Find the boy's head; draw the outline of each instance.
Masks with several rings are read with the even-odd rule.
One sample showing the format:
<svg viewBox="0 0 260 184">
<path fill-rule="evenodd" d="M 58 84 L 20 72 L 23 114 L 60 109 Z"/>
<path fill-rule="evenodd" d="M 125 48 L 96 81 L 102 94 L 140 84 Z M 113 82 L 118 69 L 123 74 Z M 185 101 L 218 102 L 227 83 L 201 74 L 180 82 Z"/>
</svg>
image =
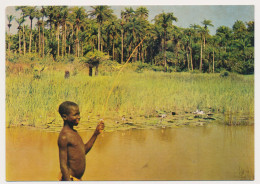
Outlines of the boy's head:
<svg viewBox="0 0 260 184">
<path fill-rule="evenodd" d="M 66 101 L 61 104 L 60 103 L 59 109 L 59 113 L 65 122 L 66 121 L 73 123 L 75 125 L 77 125 L 79 122 L 80 118 L 80 114 L 78 105 L 75 103 L 70 101 Z"/>
</svg>

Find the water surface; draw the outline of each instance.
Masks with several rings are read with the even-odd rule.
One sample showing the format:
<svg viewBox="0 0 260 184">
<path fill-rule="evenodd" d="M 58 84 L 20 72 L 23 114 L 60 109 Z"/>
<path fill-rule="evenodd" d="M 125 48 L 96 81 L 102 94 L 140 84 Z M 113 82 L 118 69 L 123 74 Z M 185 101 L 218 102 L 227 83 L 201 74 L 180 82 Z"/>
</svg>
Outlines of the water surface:
<svg viewBox="0 0 260 184">
<path fill-rule="evenodd" d="M 92 149 L 86 157 L 86 170 L 82 180 L 250 180 L 254 179 L 254 126 L 231 126 L 209 125 L 204 127 L 171 128 L 167 129 L 132 130 L 111 132 L 100 135 Z M 57 141 L 58 133 L 54 133 L 37 130 L 31 130 L 27 128 L 10 128 L 6 130 L 6 179 L 9 181 L 57 181 L 59 170 L 59 163 Z M 85 142 L 91 137 L 92 133 L 91 131 L 79 132 Z"/>
</svg>

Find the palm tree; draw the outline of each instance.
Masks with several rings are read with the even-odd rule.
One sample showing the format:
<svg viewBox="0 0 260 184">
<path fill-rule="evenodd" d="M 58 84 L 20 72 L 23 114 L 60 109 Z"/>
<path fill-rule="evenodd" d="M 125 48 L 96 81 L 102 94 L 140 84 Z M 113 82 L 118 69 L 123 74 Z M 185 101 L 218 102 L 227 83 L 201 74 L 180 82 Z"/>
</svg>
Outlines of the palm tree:
<svg viewBox="0 0 260 184">
<path fill-rule="evenodd" d="M 42 55 L 44 58 L 45 50 L 45 35 L 44 31 L 45 27 L 44 17 L 47 17 L 47 13 L 46 8 L 45 6 L 42 6 L 41 11 L 40 10 L 42 17 Z"/>
<path fill-rule="evenodd" d="M 250 39 L 251 45 L 254 46 L 254 29 L 255 25 L 254 27 L 254 21 L 250 21 L 246 23 L 247 25 L 247 35 Z"/>
<path fill-rule="evenodd" d="M 201 44 L 200 42 L 201 47 L 200 56 L 200 65 L 199 70 L 200 68 L 200 72 L 202 72 L 203 58 L 203 44 L 206 32 L 206 29 L 200 26 L 198 26 L 198 33 L 200 34 L 201 40 Z"/>
<path fill-rule="evenodd" d="M 200 32 L 203 32 L 203 28 L 200 26 L 196 24 L 191 24 L 190 27 L 192 31 L 193 36 L 194 35 L 193 39 L 191 39 L 191 41 L 194 40 L 194 42 L 197 42 L 197 39 L 198 41 L 200 36 L 201 43 L 200 44 L 200 49 L 201 47 L 200 52 L 200 66 L 202 67 L 201 63 L 202 65 L 202 40 L 201 35 L 202 33 Z M 192 50 L 192 45 L 191 48 Z"/>
<path fill-rule="evenodd" d="M 208 34 L 208 30 L 209 32 L 208 27 L 209 26 L 214 27 L 214 25 L 213 25 L 211 20 L 207 20 L 205 19 L 202 23 L 204 26 L 205 31 L 204 32 L 205 34 L 203 36 L 204 45 L 204 49 L 205 49 L 206 41 L 206 34 Z"/>
<path fill-rule="evenodd" d="M 246 26 L 244 22 L 240 20 L 237 20 L 232 27 L 234 33 L 234 37 L 235 39 L 239 39 L 243 37 L 245 37 L 246 30 Z"/>
<path fill-rule="evenodd" d="M 78 58 L 80 50 L 79 45 L 80 45 L 79 42 L 79 31 L 80 27 L 84 26 L 83 25 L 83 21 L 86 17 L 86 13 L 84 8 L 82 7 L 78 8 L 80 7 L 74 7 L 72 10 L 73 13 L 74 25 L 76 29 L 76 35 L 75 33 L 76 37 L 75 43 L 76 45 L 74 46 L 76 46 L 75 50 L 75 54 Z"/>
<path fill-rule="evenodd" d="M 46 12 L 47 18 L 48 16 L 47 23 L 48 25 L 49 23 L 50 31 L 52 34 L 52 30 L 55 18 L 55 14 L 56 10 L 55 6 L 47 6 L 45 10 Z"/>
<path fill-rule="evenodd" d="M 101 35 L 101 31 L 103 22 L 112 16 L 112 11 L 109 6 L 91 6 L 93 9 L 90 13 L 91 16 L 96 18 L 96 20 L 98 24 L 98 51 L 100 51 L 101 45 L 102 36 Z"/>
<path fill-rule="evenodd" d="M 62 53 L 61 51 L 62 57 L 65 55 L 66 55 L 66 38 L 67 24 L 70 24 L 68 20 L 70 19 L 68 19 L 69 13 L 69 11 L 67 7 L 63 7 L 61 11 L 61 16 L 62 32 L 63 32 L 62 37 Z"/>
<path fill-rule="evenodd" d="M 149 13 L 148 9 L 146 7 L 140 6 L 142 7 L 137 8 L 135 12 L 135 14 L 140 21 L 142 31 L 140 33 L 138 41 L 139 43 L 141 40 L 140 36 L 141 37 L 145 37 L 145 34 L 146 36 L 148 30 L 150 30 L 149 25 L 148 19 Z M 144 52 L 143 54 L 144 49 L 144 47 L 143 49 L 145 43 L 143 42 L 138 49 L 139 51 L 139 61 L 140 59 L 143 63 L 144 57 Z"/>
<path fill-rule="evenodd" d="M 21 13 L 23 20 L 26 16 L 25 15 L 26 10 L 26 6 L 18 6 L 15 8 L 17 12 L 18 11 L 21 10 L 22 12 Z M 23 40 L 24 54 L 25 56 L 26 50 L 26 45 L 25 36 L 25 32 L 24 23 L 23 26 Z M 25 21 L 24 19 L 23 23 Z"/>
<path fill-rule="evenodd" d="M 55 56 L 58 54 L 57 49 L 58 51 L 57 45 L 54 43 L 58 41 L 57 32 L 57 14 L 59 13 L 58 8 L 57 6 L 46 6 L 48 7 L 44 7 L 44 12 L 47 18 L 46 23 L 47 21 L 47 26 L 49 26 L 49 38 L 47 39 L 49 43 L 51 49 L 51 53 Z M 55 31 L 55 27 L 56 25 L 56 29 Z"/>
<path fill-rule="evenodd" d="M 220 46 L 224 47 L 225 53 L 227 49 L 226 49 L 229 42 L 230 42 L 232 34 L 232 30 L 229 27 L 225 26 L 221 26 L 219 27 L 218 27 L 216 31 L 216 35 L 220 37 Z"/>
<path fill-rule="evenodd" d="M 84 21 L 83 27 L 85 36 L 85 43 L 89 43 L 87 44 L 91 46 L 91 49 L 94 53 L 95 45 L 97 46 L 97 33 L 98 35 L 97 30 L 97 25 L 95 21 L 95 20 L 87 18 Z"/>
<path fill-rule="evenodd" d="M 55 18 L 54 21 L 56 29 L 56 33 L 57 49 L 57 55 L 59 58 L 60 54 L 60 27 L 62 20 L 61 16 L 61 12 L 63 7 L 59 6 L 55 6 L 54 9 L 55 10 L 54 17 Z"/>
<path fill-rule="evenodd" d="M 167 66 L 166 55 L 166 44 L 167 32 L 167 28 L 171 26 L 173 21 L 177 21 L 177 18 L 172 14 L 174 13 L 163 13 L 165 12 L 162 13 L 158 15 L 156 15 L 155 19 L 155 23 L 159 25 L 163 28 L 164 32 L 164 42 L 163 46 L 164 45 L 163 49 L 164 55 L 164 64 L 165 68 Z"/>
<path fill-rule="evenodd" d="M 108 34 L 112 41 L 112 57 L 114 61 L 115 59 L 115 43 L 117 39 L 116 38 L 118 37 L 120 29 L 119 28 L 119 24 L 116 20 L 112 20 L 107 27 L 107 29 L 106 29 Z"/>
<path fill-rule="evenodd" d="M 215 70 L 215 49 L 219 43 L 220 41 L 220 37 L 216 35 L 215 34 L 212 38 L 213 53 L 212 56 L 212 65 L 213 69 L 212 71 L 214 74 Z"/>
<path fill-rule="evenodd" d="M 121 28 L 121 63 L 123 63 L 124 53 L 124 29 L 126 17 L 126 12 L 125 11 L 121 11 L 121 24 L 120 22 Z"/>
<path fill-rule="evenodd" d="M 186 33 L 189 37 L 189 46 L 188 46 L 190 53 L 190 65 L 193 72 L 194 67 L 193 66 L 193 62 L 192 49 L 193 41 L 192 43 L 193 37 L 194 34 L 195 36 L 196 27 L 195 25 L 191 25 L 189 26 L 194 28 L 192 29 L 193 28 L 188 28 L 187 31 L 187 33 Z"/>
<path fill-rule="evenodd" d="M 29 49 L 29 53 L 31 52 L 31 48 L 32 36 L 32 22 L 36 15 L 36 7 L 34 7 L 28 6 L 24 8 L 24 15 L 25 17 L 29 17 L 30 21 L 30 34 Z"/>
<path fill-rule="evenodd" d="M 41 11 L 37 11 L 36 15 L 38 30 L 38 53 L 40 57 L 41 53 L 41 32 L 40 32 L 42 24 L 43 24 L 43 21 L 41 21 L 41 17 L 42 17 Z M 36 48 L 35 49 L 36 51 Z"/>
<path fill-rule="evenodd" d="M 12 25 L 11 23 L 15 18 L 15 16 L 11 15 L 7 15 L 8 23 L 7 25 L 9 29 L 8 33 L 9 32 L 10 35 L 10 29 Z M 8 40 L 9 40 L 8 45 L 8 49 L 10 52 L 11 44 L 11 39 L 9 35 Z"/>
<path fill-rule="evenodd" d="M 121 24 L 120 22 L 121 28 L 121 63 L 123 63 L 124 55 L 124 37 L 125 39 L 127 35 L 131 34 L 132 33 L 128 33 L 126 29 L 126 25 L 132 20 L 135 14 L 135 12 L 132 7 L 126 7 L 124 11 L 121 11 Z"/>
<path fill-rule="evenodd" d="M 127 56 L 130 56 L 132 48 L 133 50 L 137 44 L 138 38 L 142 30 L 141 20 L 134 17 L 131 21 L 127 23 L 126 28 L 127 31 L 131 33 L 130 35 L 129 33 L 127 38 L 128 40 L 127 44 L 128 42 L 129 48 L 128 53 L 129 55 Z M 136 55 L 135 59 L 136 61 L 137 59 L 137 55 Z"/>
<path fill-rule="evenodd" d="M 135 12 L 136 16 L 139 18 L 144 19 L 142 20 L 147 20 L 148 18 L 149 12 L 147 8 L 142 6 L 138 8 L 137 8 Z"/>
<path fill-rule="evenodd" d="M 7 15 L 8 23 L 7 25 L 9 29 L 9 35 L 10 33 L 10 29 L 12 25 L 11 23 L 15 18 L 15 16 L 11 15 Z"/>
<path fill-rule="evenodd" d="M 172 28 L 170 32 L 171 32 L 170 36 L 172 37 L 173 41 L 173 42 L 175 46 L 173 49 L 173 51 L 178 61 L 179 59 L 179 52 L 181 48 L 180 48 L 182 36 L 183 34 L 181 29 L 175 26 L 175 27 Z"/>
<path fill-rule="evenodd" d="M 186 55 L 188 66 L 188 71 L 190 71 L 190 69 L 192 65 L 191 63 L 190 65 L 189 58 L 193 58 L 188 55 L 192 52 L 190 52 L 190 48 L 191 40 L 190 41 L 191 35 L 191 29 L 189 28 L 186 29 L 184 29 L 184 33 L 182 37 L 182 41 L 184 45 L 185 49 Z"/>
<path fill-rule="evenodd" d="M 18 24 L 18 28 L 17 26 L 19 37 L 19 54 L 21 54 L 21 31 L 22 27 L 21 26 L 25 21 L 24 17 L 22 17 L 18 19 L 15 19 Z"/>
</svg>

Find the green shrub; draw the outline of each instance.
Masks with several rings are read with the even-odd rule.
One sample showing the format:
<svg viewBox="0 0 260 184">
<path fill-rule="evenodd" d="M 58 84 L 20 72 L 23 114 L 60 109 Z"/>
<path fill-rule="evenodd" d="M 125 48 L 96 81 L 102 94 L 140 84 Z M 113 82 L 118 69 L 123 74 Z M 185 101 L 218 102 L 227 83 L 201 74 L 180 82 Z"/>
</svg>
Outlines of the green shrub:
<svg viewBox="0 0 260 184">
<path fill-rule="evenodd" d="M 103 75 L 110 75 L 114 72 L 119 71 L 121 69 L 122 65 L 121 66 L 118 62 L 110 60 L 106 60 L 104 61 L 103 61 L 100 67 L 100 74 Z"/>
<path fill-rule="evenodd" d="M 220 77 L 228 77 L 229 76 L 229 72 L 228 71 L 224 71 L 220 73 Z"/>
</svg>

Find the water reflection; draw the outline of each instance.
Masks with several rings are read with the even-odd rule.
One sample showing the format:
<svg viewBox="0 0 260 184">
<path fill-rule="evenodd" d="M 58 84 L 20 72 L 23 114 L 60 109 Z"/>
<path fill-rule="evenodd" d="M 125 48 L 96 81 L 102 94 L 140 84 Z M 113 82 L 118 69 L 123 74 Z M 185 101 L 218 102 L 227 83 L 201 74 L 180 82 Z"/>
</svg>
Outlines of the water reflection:
<svg viewBox="0 0 260 184">
<path fill-rule="evenodd" d="M 86 158 L 87 164 L 83 180 L 249 180 L 254 178 L 254 126 L 244 126 L 238 127 L 227 126 L 211 125 L 206 127 L 182 128 L 173 129 L 137 130 L 119 131 L 111 133 L 104 132 L 98 139 Z M 57 180 L 59 168 L 57 141 L 58 133 L 49 133 L 35 130 L 21 129 L 6 129 L 6 168 L 7 180 L 15 181 L 32 180 L 36 181 L 41 180 Z M 86 141 L 90 138 L 93 132 L 81 132 L 82 139 Z"/>
</svg>

